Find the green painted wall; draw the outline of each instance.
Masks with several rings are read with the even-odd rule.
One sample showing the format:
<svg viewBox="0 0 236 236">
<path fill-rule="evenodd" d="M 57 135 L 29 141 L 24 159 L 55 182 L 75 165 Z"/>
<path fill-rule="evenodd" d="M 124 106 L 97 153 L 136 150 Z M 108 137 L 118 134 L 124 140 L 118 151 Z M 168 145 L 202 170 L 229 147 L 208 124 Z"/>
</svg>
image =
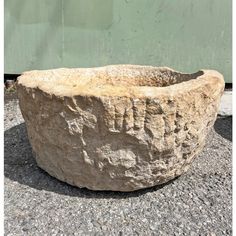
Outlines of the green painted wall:
<svg viewBox="0 0 236 236">
<path fill-rule="evenodd" d="M 202 68 L 216 69 L 223 74 L 227 82 L 232 82 L 231 45 L 231 32 L 232 4 L 230 0 L 100 0 L 5 0 L 5 73 L 20 73 L 25 70 L 54 68 L 59 67 L 90 67 L 111 64 L 144 64 L 160 66 L 167 66 L 183 72 L 194 72 Z"/>
</svg>

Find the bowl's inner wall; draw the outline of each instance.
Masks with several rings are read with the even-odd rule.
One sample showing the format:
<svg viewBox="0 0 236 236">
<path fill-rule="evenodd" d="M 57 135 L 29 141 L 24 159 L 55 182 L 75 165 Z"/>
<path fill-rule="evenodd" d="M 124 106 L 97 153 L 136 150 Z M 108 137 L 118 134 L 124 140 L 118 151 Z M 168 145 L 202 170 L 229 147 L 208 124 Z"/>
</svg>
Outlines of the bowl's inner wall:
<svg viewBox="0 0 236 236">
<path fill-rule="evenodd" d="M 48 91 L 78 91 L 87 91 L 100 90 L 101 88 L 112 87 L 124 87 L 128 89 L 131 87 L 139 87 L 143 86 L 150 87 L 165 87 L 191 80 L 193 80 L 205 73 L 202 70 L 192 74 L 185 74 L 171 70 L 172 69 L 161 67 L 137 66 L 121 65 L 116 65 L 114 66 L 109 66 L 97 68 L 90 68 L 70 69 L 62 68 L 53 70 L 37 71 L 28 72 L 23 76 L 22 83 L 29 87 L 40 87 Z"/>
<path fill-rule="evenodd" d="M 164 70 L 144 68 L 136 68 L 134 69 L 127 69 L 111 70 L 105 71 L 105 75 L 104 75 L 98 79 L 98 77 L 93 78 L 91 82 L 99 83 L 99 85 L 104 85 L 123 86 L 127 87 L 128 86 L 137 86 L 160 87 L 164 87 L 190 80 L 195 79 L 203 74 L 203 70 L 192 74 L 184 74 L 166 69 Z"/>
</svg>

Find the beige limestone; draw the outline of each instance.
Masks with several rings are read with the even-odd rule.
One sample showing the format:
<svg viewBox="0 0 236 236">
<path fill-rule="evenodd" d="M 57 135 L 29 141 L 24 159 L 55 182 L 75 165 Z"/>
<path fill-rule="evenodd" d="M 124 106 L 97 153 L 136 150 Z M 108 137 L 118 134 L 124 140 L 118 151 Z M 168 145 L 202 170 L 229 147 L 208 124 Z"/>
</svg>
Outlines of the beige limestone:
<svg viewBox="0 0 236 236">
<path fill-rule="evenodd" d="M 180 175 L 188 170 L 192 161 L 203 147 L 205 138 L 215 121 L 220 101 L 224 88 L 224 80 L 220 73 L 210 70 L 202 70 L 193 74 L 184 74 L 165 67 L 159 67 L 128 65 L 116 65 L 97 68 L 79 69 L 59 69 L 40 71 L 31 71 L 23 73 L 18 79 L 17 87 L 21 110 L 26 123 L 29 139 L 38 165 L 51 175 L 72 185 L 97 190 L 132 191 L 164 183 Z"/>
</svg>

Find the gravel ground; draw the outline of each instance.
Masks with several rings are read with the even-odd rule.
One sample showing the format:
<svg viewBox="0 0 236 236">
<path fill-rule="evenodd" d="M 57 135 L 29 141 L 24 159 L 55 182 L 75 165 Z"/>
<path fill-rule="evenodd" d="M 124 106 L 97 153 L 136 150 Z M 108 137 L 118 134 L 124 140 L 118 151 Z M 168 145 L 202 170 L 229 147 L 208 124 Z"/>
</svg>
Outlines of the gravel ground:
<svg viewBox="0 0 236 236">
<path fill-rule="evenodd" d="M 201 235 L 232 235 L 232 175 L 231 157 L 232 151 L 232 117 L 218 118 L 212 131 L 207 140 L 207 144 L 203 151 L 195 160 L 190 170 L 184 175 L 164 185 L 130 193 L 106 192 L 97 192 L 73 187 L 57 180 L 38 168 L 32 156 L 24 122 L 19 109 L 17 99 L 7 99 L 5 103 L 5 138 L 4 142 L 5 152 L 5 235 L 110 235 L 184 235 L 188 236 Z"/>
</svg>

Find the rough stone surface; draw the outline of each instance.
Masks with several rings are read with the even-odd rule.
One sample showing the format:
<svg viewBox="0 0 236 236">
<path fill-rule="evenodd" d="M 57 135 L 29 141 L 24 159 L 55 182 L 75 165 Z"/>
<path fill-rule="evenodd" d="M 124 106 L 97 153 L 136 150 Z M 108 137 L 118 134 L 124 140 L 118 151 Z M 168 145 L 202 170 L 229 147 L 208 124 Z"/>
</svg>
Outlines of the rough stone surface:
<svg viewBox="0 0 236 236">
<path fill-rule="evenodd" d="M 36 235 L 92 235 L 96 236 L 127 235 L 189 236 L 210 235 L 214 234 L 218 236 L 232 235 L 232 117 L 218 117 L 213 128 L 207 138 L 204 149 L 190 167 L 189 171 L 173 181 L 150 188 L 132 192 L 93 191 L 82 188 L 73 187 L 54 178 L 38 167 L 32 155 L 32 151 L 27 136 L 26 127 L 19 108 L 18 101 L 10 99 L 5 99 L 4 114 L 4 173 L 5 177 L 4 192 L 4 235 Z"/>
<path fill-rule="evenodd" d="M 203 70 L 193 74 L 184 74 L 165 68 L 122 65 L 124 66 L 112 66 L 90 69 L 62 69 L 26 72 L 19 78 L 17 87 L 21 110 L 26 123 L 29 139 L 38 165 L 51 175 L 72 185 L 98 190 L 131 191 L 164 183 L 178 176 L 187 171 L 193 159 L 203 148 L 206 136 L 213 125 L 215 121 L 224 87 L 224 81 L 222 75 L 215 71 Z"/>
</svg>

